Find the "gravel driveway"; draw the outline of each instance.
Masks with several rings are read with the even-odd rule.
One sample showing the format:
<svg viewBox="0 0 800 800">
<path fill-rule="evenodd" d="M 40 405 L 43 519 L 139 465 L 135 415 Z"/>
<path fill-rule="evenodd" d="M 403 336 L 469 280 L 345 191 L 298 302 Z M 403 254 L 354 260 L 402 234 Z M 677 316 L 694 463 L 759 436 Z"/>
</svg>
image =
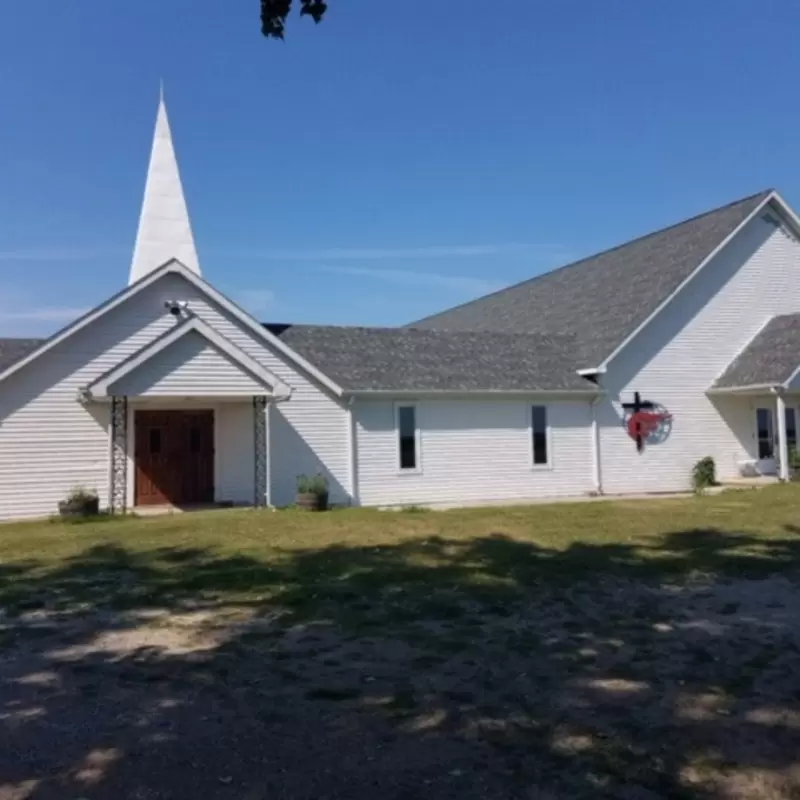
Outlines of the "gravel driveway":
<svg viewBox="0 0 800 800">
<path fill-rule="evenodd" d="M 442 614 L 402 614 L 404 599 L 387 589 L 386 602 L 394 607 L 396 624 L 350 628 L 324 615 L 303 624 L 263 606 L 197 608 L 189 611 L 31 612 L 5 619 L 0 635 L 0 800 L 168 798 L 411 800 L 415 798 L 760 798 L 764 800 L 800 797 L 800 588 L 790 575 L 756 580 L 695 580 L 670 585 L 617 578 L 542 589 L 519 601 L 492 609 L 455 593 L 439 598 Z"/>
</svg>

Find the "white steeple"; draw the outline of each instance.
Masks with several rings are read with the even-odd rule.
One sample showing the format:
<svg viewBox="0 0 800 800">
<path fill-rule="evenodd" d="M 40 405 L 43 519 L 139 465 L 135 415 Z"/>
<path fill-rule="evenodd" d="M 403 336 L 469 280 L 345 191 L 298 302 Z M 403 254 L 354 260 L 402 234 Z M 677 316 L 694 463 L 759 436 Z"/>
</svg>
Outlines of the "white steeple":
<svg viewBox="0 0 800 800">
<path fill-rule="evenodd" d="M 135 282 L 173 258 L 178 260 L 195 273 L 201 274 L 169 125 L 162 87 L 151 155 L 139 225 L 130 272 L 129 285 Z"/>
</svg>

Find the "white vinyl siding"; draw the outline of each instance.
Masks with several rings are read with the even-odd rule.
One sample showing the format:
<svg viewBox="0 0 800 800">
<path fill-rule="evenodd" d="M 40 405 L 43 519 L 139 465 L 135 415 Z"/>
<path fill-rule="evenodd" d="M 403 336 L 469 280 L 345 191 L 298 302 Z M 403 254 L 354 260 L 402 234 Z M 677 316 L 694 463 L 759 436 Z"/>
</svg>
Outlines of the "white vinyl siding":
<svg viewBox="0 0 800 800">
<path fill-rule="evenodd" d="M 592 491 L 590 407 L 587 401 L 561 401 L 548 403 L 550 446 L 557 456 L 548 470 L 532 469 L 531 418 L 531 399 L 421 399 L 415 403 L 421 471 L 406 473 L 398 469 L 396 406 L 392 401 L 358 401 L 354 407 L 358 448 L 360 504 L 370 506 L 424 504 L 474 504 L 502 501 L 516 502 L 552 496 L 582 495 Z"/>
<path fill-rule="evenodd" d="M 773 315 L 800 312 L 800 245 L 790 234 L 759 218 L 750 222 L 731 243 L 702 270 L 610 365 L 602 381 L 610 396 L 598 406 L 604 491 L 613 493 L 689 490 L 691 469 L 698 459 L 711 455 L 716 461 L 718 477 L 723 480 L 736 476 L 739 462 L 755 455 L 755 419 L 751 397 L 706 394 L 707 390 Z M 636 390 L 644 400 L 660 403 L 672 416 L 670 436 L 661 444 L 646 445 L 641 455 L 624 429 L 621 402 L 630 402 Z"/>
<path fill-rule="evenodd" d="M 273 388 L 265 385 L 198 333 L 190 332 L 128 374 L 121 378 L 109 387 L 109 395 L 162 396 L 220 396 L 263 395 Z"/>
<path fill-rule="evenodd" d="M 254 409 L 251 402 L 225 402 L 218 405 L 215 410 L 215 499 L 220 502 L 249 505 L 254 503 L 255 495 Z"/>
<path fill-rule="evenodd" d="M 271 473 L 273 501 L 280 504 L 292 503 L 296 474 L 322 471 L 329 479 L 332 503 L 349 502 L 348 481 L 347 414 L 343 406 L 261 341 L 177 274 L 168 274 L 108 314 L 61 343 L 5 381 L 0 392 L 0 518 L 40 516 L 54 513 L 57 503 L 75 484 L 98 490 L 102 506 L 108 502 L 109 468 L 109 406 L 95 402 L 84 407 L 76 401 L 78 389 L 93 381 L 176 324 L 164 307 L 165 299 L 187 300 L 193 312 L 292 388 L 292 398 L 272 409 L 270 434 L 272 445 Z M 224 380 L 208 384 L 209 396 L 224 392 Z"/>
</svg>

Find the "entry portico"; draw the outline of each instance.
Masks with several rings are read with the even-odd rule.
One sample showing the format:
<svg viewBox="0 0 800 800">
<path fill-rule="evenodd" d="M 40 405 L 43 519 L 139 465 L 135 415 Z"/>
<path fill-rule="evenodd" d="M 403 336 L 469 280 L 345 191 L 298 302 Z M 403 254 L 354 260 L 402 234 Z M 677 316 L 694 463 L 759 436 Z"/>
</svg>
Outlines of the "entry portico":
<svg viewBox="0 0 800 800">
<path fill-rule="evenodd" d="M 735 407 L 739 412 L 735 416 L 739 424 L 734 429 L 738 439 L 740 455 L 737 459 L 738 472 L 742 477 L 775 476 L 785 481 L 790 478 L 791 454 L 796 448 L 798 441 L 798 423 L 800 419 L 800 392 L 787 391 L 782 385 L 766 385 L 709 390 L 709 397 L 713 400 L 717 398 L 724 399 L 726 408 Z"/>
<path fill-rule="evenodd" d="M 82 403 L 106 403 L 110 405 L 110 462 L 109 487 L 110 509 L 116 511 L 143 505 L 193 505 L 234 500 L 259 506 L 269 504 L 269 448 L 266 417 L 269 403 L 289 399 L 291 392 L 284 382 L 187 308 L 176 305 L 175 325 L 85 387 L 80 393 Z M 242 454 L 252 450 L 249 468 L 242 464 Z M 245 441 L 251 445 L 243 451 Z"/>
<path fill-rule="evenodd" d="M 749 425 L 742 433 L 743 443 L 753 469 L 760 474 L 777 474 L 780 479 L 788 480 L 790 476 L 790 454 L 796 450 L 798 442 L 798 422 L 800 411 L 800 314 L 784 314 L 772 318 L 730 365 L 709 391 L 710 397 L 721 396 L 747 404 Z"/>
</svg>

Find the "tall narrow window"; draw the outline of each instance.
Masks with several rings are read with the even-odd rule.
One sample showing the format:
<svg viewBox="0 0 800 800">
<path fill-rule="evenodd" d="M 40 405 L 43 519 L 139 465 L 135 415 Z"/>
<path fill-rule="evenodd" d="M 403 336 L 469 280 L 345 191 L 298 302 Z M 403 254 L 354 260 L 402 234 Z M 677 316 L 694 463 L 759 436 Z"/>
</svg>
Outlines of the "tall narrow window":
<svg viewBox="0 0 800 800">
<path fill-rule="evenodd" d="M 533 465 L 547 465 L 549 462 L 548 443 L 547 420 L 547 410 L 545 406 L 533 406 L 531 410 L 532 449 L 533 453 Z"/>
<path fill-rule="evenodd" d="M 797 437 L 796 416 L 794 407 L 786 407 L 785 411 L 787 444 L 789 449 L 796 449 L 797 445 Z"/>
<path fill-rule="evenodd" d="M 412 405 L 397 406 L 397 427 L 399 454 L 399 466 L 401 470 L 418 470 L 418 449 L 417 444 L 418 440 L 416 418 L 416 407 Z"/>
<path fill-rule="evenodd" d="M 758 408 L 756 411 L 757 423 L 757 433 L 758 455 L 758 459 L 770 459 L 774 457 L 774 435 L 772 410 L 768 408 Z"/>
</svg>

